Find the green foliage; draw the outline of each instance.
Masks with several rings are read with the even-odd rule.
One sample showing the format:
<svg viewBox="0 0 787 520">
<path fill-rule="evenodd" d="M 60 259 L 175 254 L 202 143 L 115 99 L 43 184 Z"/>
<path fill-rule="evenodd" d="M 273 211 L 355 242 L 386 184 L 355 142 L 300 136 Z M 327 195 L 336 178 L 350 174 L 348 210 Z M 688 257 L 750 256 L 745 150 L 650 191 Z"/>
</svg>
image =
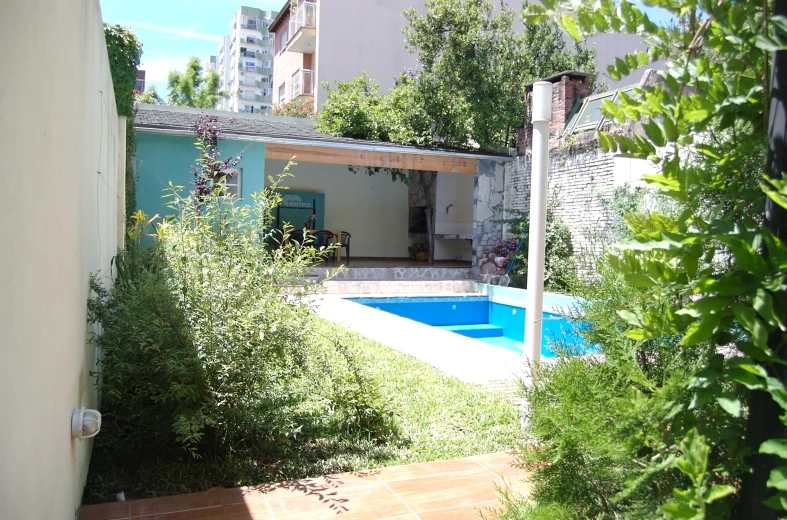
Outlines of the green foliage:
<svg viewBox="0 0 787 520">
<path fill-rule="evenodd" d="M 554 212 L 550 206 L 547 215 L 545 246 L 544 284 L 547 290 L 561 292 L 566 291 L 576 276 L 576 264 L 570 231 L 567 225 L 554 216 Z M 505 214 L 512 215 L 508 218 L 495 221 L 509 226 L 510 233 L 517 237 L 525 237 L 519 252 L 508 256 L 514 259 L 514 265 L 511 270 L 512 285 L 518 287 L 525 288 L 527 280 L 529 241 L 527 237 L 529 230 L 529 212 L 507 209 Z M 518 243 L 518 239 L 509 239 L 513 242 Z"/>
<path fill-rule="evenodd" d="M 561 71 L 570 70 L 595 71 L 595 53 L 579 46 L 569 50 L 558 27 L 550 22 L 528 27 L 519 35 L 513 28 L 516 12 L 506 5 L 496 8 L 490 0 L 430 0 L 426 2 L 427 12 L 422 14 L 413 8 L 404 11 L 410 25 L 405 30 L 405 42 L 409 51 L 417 54 L 421 66 L 417 83 L 423 99 L 423 109 L 434 125 L 434 134 L 450 145 L 463 147 L 475 142 L 482 148 L 511 145 L 514 131 L 520 127 L 525 109 L 523 93 L 525 84 Z"/>
<path fill-rule="evenodd" d="M 329 93 L 317 119 L 317 130 L 331 135 L 397 142 L 403 144 L 426 145 L 432 144 L 432 123 L 423 107 L 423 98 L 414 78 L 403 73 L 390 93 L 385 95 L 379 93 L 379 85 L 364 73 L 361 77 L 345 82 L 336 82 L 333 89 L 325 82 L 323 86 Z"/>
<path fill-rule="evenodd" d="M 136 137 L 133 125 L 133 99 L 136 82 L 137 70 L 142 54 L 142 45 L 136 37 L 130 30 L 118 25 L 112 26 L 104 23 L 104 30 L 113 84 L 118 115 L 126 117 L 126 177 L 125 181 L 126 219 L 128 223 L 132 213 L 136 207 L 136 180 L 133 175 L 132 164 L 132 157 L 135 153 Z"/>
<path fill-rule="evenodd" d="M 221 98 L 227 96 L 226 92 L 220 90 L 221 80 L 217 72 L 213 69 L 203 75 L 203 69 L 197 56 L 193 56 L 189 59 L 184 72 L 170 71 L 168 77 L 168 86 L 169 94 L 166 102 L 170 105 L 212 109 L 217 105 Z"/>
<path fill-rule="evenodd" d="M 381 127 L 378 115 L 380 104 L 379 85 L 365 74 L 347 82 L 335 82 L 333 90 L 326 81 L 322 86 L 329 92 L 318 116 L 316 127 L 318 131 L 332 135 L 378 140 L 386 133 Z"/>
<path fill-rule="evenodd" d="M 315 115 L 314 100 L 307 100 L 301 97 L 300 97 L 282 105 L 274 105 L 272 112 L 273 115 L 278 116 L 282 116 L 302 118 L 313 118 Z"/>
<path fill-rule="evenodd" d="M 413 9 L 404 11 L 410 25 L 405 31 L 405 41 L 409 52 L 418 53 L 421 69 L 403 71 L 390 92 L 380 94 L 378 84 L 365 76 L 346 82 L 337 82 L 333 89 L 324 84 L 329 94 L 318 118 L 318 129 L 327 134 L 419 145 L 441 144 L 461 148 L 510 146 L 525 111 L 523 94 L 526 83 L 561 71 L 578 69 L 591 73 L 594 69 L 594 53 L 581 47 L 569 51 L 558 27 L 551 23 L 526 28 L 521 35 L 513 30 L 515 12 L 506 6 L 495 13 L 491 2 L 471 0 L 431 0 L 427 2 L 428 13 L 420 14 Z"/>
<path fill-rule="evenodd" d="M 524 389 L 528 404 L 528 421 L 521 462 L 533 472 L 535 506 L 521 518 L 541 518 L 544 511 L 554 508 L 571 512 L 564 518 L 662 518 L 661 507 L 671 499 L 673 488 L 686 489 L 691 481 L 675 466 L 681 453 L 680 444 L 693 430 L 704 435 L 718 435 L 717 444 L 707 451 L 708 463 L 715 473 L 702 475 L 703 487 L 734 485 L 743 470 L 744 419 L 727 414 L 721 403 L 714 401 L 700 408 L 691 408 L 693 391 L 686 387 L 686 381 L 703 368 L 720 361 L 702 348 L 677 349 L 679 338 L 661 323 L 653 337 L 636 339 L 621 334 L 637 316 L 621 310 L 622 302 L 635 303 L 655 314 L 666 311 L 671 303 L 669 298 L 655 299 L 643 289 L 628 284 L 622 274 L 602 265 L 596 279 L 582 284 L 574 282 L 572 289 L 582 302 L 570 311 L 583 324 L 579 329 L 587 342 L 598 346 L 604 359 L 561 357 L 556 364 L 534 368 L 533 382 Z M 731 502 L 729 498 L 708 506 L 708 518 L 728 518 Z M 730 395 L 741 396 L 740 388 L 730 388 Z M 572 345 L 561 345 L 568 354 Z"/>
<path fill-rule="evenodd" d="M 142 45 L 132 31 L 119 25 L 104 24 L 104 30 L 111 73 L 113 81 L 117 111 L 120 116 L 132 117 L 133 92 L 136 86 L 137 70 L 142 54 Z"/>
<path fill-rule="evenodd" d="M 132 117 L 126 118 L 126 141 L 125 145 L 126 151 L 125 193 L 125 221 L 130 224 L 132 221 L 132 215 L 136 206 L 137 180 L 134 175 L 134 169 L 132 164 L 136 151 L 136 132 L 134 128 L 134 122 Z"/>
<path fill-rule="evenodd" d="M 138 103 L 161 105 L 165 103 L 164 102 L 157 92 L 155 85 L 152 85 L 144 92 L 135 91 L 134 96 L 134 102 Z"/>
<path fill-rule="evenodd" d="M 604 365 L 590 364 L 584 381 L 577 360 L 569 378 L 561 375 L 570 362 L 558 364 L 529 391 L 533 398 L 532 427 L 539 444 L 564 449 L 566 438 L 586 436 L 584 462 L 609 453 L 604 446 L 625 448 L 624 455 L 609 468 L 631 468 L 600 494 L 586 490 L 573 496 L 573 506 L 560 497 L 561 492 L 571 493 L 577 484 L 551 479 L 547 469 L 536 469 L 537 503 L 556 501 L 583 517 L 591 510 L 600 517 L 671 518 L 729 518 L 740 497 L 742 479 L 749 471 L 762 472 L 762 465 L 751 466 L 751 449 L 743 444 L 744 425 L 761 391 L 780 409 L 787 410 L 787 391 L 782 380 L 773 376 L 783 363 L 769 345 L 787 340 L 787 246 L 764 225 L 763 206 L 766 197 L 787 208 L 785 181 L 762 182 L 768 125 L 768 52 L 787 47 L 782 31 L 787 25 L 782 18 L 768 18 L 767 4 L 746 2 L 659 2 L 673 16 L 689 16 L 685 29 L 658 26 L 630 2 L 547 2 L 529 5 L 525 17 L 534 24 L 556 15 L 563 29 L 577 38 L 593 32 L 626 32 L 644 35 L 651 44 L 647 53 L 637 52 L 618 59 L 608 72 L 615 80 L 654 60 L 672 57 L 660 84 L 636 89 L 621 97 L 620 106 L 605 102 L 603 113 L 619 122 L 641 121 L 645 135 L 597 134 L 602 149 L 657 162 L 662 171 L 645 179 L 679 210 L 665 213 L 652 210 L 626 214 L 631 239 L 623 241 L 601 267 L 602 279 L 579 316 L 590 325 L 584 334 L 600 347 L 606 358 Z M 782 467 L 772 470 L 768 484 L 775 494 L 765 503 L 781 510 L 787 502 L 787 477 Z M 609 407 L 582 414 L 582 403 L 572 402 L 568 379 L 575 381 L 591 402 L 606 400 Z M 763 442 L 760 453 L 786 457 L 783 438 Z M 611 371 L 615 384 L 605 383 L 609 390 L 594 397 L 595 374 Z M 547 448 L 553 468 L 565 452 Z M 551 438 L 542 424 L 551 420 L 556 425 Z M 609 496 L 612 510 L 604 507 L 599 495 Z M 550 412 L 554 406 L 562 409 L 563 418 Z"/>
<path fill-rule="evenodd" d="M 123 474 L 103 473 L 102 479 L 136 478 L 156 465 L 188 465 L 187 459 L 232 462 L 234 456 L 252 453 L 260 446 L 273 446 L 280 455 L 289 451 L 307 426 L 314 439 L 339 429 L 347 440 L 360 439 L 385 444 L 398 437 L 393 410 L 380 396 L 375 377 L 367 376 L 361 361 L 339 344 L 335 350 L 313 347 L 314 323 L 305 298 L 319 287 L 306 282 L 306 271 L 329 251 L 288 240 L 289 228 L 282 237 L 274 227 L 273 211 L 281 202 L 279 179 L 271 179 L 270 186 L 243 205 L 226 196 L 223 179 L 210 192 L 182 195 L 181 189 L 172 186 L 168 198 L 176 217 L 158 224 L 138 211 L 129 230 L 129 249 L 115 257 L 116 283 L 109 291 L 95 277 L 90 285 L 96 294 L 88 302 L 90 319 L 101 326 L 102 333 L 93 339 L 101 350 L 99 388 L 102 393 L 105 435 L 97 442 L 94 455 L 97 463 Z M 330 410 L 321 404 L 332 401 Z"/>
</svg>

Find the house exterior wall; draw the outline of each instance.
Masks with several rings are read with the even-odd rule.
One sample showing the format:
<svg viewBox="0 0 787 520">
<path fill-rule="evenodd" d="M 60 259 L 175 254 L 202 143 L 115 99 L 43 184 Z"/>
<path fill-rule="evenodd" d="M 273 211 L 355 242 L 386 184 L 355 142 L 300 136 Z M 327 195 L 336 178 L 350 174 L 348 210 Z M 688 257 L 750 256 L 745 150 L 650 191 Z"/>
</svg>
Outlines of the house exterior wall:
<svg viewBox="0 0 787 520">
<path fill-rule="evenodd" d="M 474 193 L 475 181 L 472 175 L 443 172 L 437 172 L 436 193 L 435 233 L 447 235 L 472 235 L 473 229 Z M 472 242 L 464 239 L 454 239 L 436 238 L 434 256 L 435 260 L 451 260 L 458 259 L 472 261 Z"/>
<path fill-rule="evenodd" d="M 100 10 L 96 0 L 30 0 L 23 2 L 4 2 L 0 19 L 0 46 L 15 51 L 0 54 L 0 70 L 13 73 L 0 75 L 0 177 L 9 188 L 3 191 L 0 216 L 7 225 L 0 228 L 0 339 L 0 415 L 4 418 L 0 433 L 0 519 L 72 519 L 77 515 L 93 442 L 72 440 L 69 427 L 73 409 L 98 407 L 95 385 L 96 353 L 88 338 L 93 329 L 85 323 L 90 273 L 101 272 L 106 282 L 119 241 L 117 216 L 123 211 L 125 148 L 121 130 L 126 122 L 117 115 Z M 57 59 L 49 60 L 48 68 L 53 77 L 67 78 L 54 89 L 44 82 L 12 80 L 16 77 L 36 78 L 40 72 L 40 56 L 50 55 L 57 48 Z M 43 12 L 58 23 L 30 39 L 30 28 L 38 23 Z"/>
<path fill-rule="evenodd" d="M 401 11 L 411 7 L 424 9 L 422 0 L 365 0 L 361 2 L 354 0 L 332 0 L 328 2 L 318 2 L 318 15 L 315 90 L 317 108 L 323 104 L 327 96 L 326 90 L 319 85 L 323 82 L 347 81 L 366 73 L 380 84 L 382 93 L 394 86 L 394 80 L 404 68 L 417 66 L 417 56 L 409 54 L 405 49 L 402 31 L 408 24 Z"/>
<path fill-rule="evenodd" d="M 192 189 L 193 174 L 191 168 L 195 163 L 198 152 L 195 147 L 196 136 L 186 135 L 166 135 L 146 132 L 137 129 L 136 169 L 138 178 L 137 191 L 137 206 L 149 216 L 158 214 L 162 217 L 174 214 L 162 197 L 169 188 L 169 182 L 176 186 L 183 186 L 185 194 Z M 225 139 L 218 142 L 222 157 L 236 156 L 242 153 L 242 158 L 237 167 L 241 169 L 241 198 L 248 202 L 251 194 L 264 189 L 265 167 L 265 143 Z"/>
<path fill-rule="evenodd" d="M 351 234 L 351 257 L 407 257 L 410 240 L 408 236 L 408 186 L 400 182 L 392 182 L 390 177 L 382 173 L 370 176 L 363 171 L 354 174 L 344 165 L 338 165 L 302 162 L 291 167 L 289 173 L 295 176 L 286 179 L 285 183 L 290 189 L 301 192 L 316 192 L 325 194 L 325 229 L 343 229 Z M 265 163 L 266 174 L 276 176 L 283 172 L 287 161 L 267 159 Z"/>
</svg>

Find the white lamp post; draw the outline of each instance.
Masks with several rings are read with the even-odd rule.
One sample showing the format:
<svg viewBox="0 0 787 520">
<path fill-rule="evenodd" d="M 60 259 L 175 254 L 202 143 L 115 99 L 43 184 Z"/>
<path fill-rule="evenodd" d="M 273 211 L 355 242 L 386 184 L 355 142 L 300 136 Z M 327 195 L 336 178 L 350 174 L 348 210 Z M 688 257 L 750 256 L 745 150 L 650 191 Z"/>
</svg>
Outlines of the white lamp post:
<svg viewBox="0 0 787 520">
<path fill-rule="evenodd" d="M 526 301 L 525 352 L 531 363 L 539 363 L 541 354 L 545 245 L 547 186 L 549 128 L 552 117 L 552 84 L 545 81 L 534 82 L 533 89 L 532 121 L 533 125 L 530 210 L 527 288 Z"/>
</svg>

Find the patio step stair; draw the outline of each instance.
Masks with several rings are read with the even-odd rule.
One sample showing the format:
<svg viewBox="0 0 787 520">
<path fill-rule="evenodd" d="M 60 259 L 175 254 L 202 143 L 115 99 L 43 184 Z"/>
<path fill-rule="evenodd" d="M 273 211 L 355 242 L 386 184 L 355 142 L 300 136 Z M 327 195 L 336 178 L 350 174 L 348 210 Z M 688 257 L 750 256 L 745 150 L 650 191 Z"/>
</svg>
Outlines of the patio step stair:
<svg viewBox="0 0 787 520">
<path fill-rule="evenodd" d="M 336 281 L 428 281 L 469 280 L 469 267 L 346 267 L 335 273 L 331 280 Z M 326 278 L 336 268 L 326 267 L 313 267 L 309 272 L 316 275 L 320 281 Z"/>
<path fill-rule="evenodd" d="M 462 335 L 467 337 L 474 338 L 503 337 L 503 329 L 502 327 L 490 324 L 470 324 L 468 325 L 460 325 L 440 326 L 439 328 Z"/>
<path fill-rule="evenodd" d="M 323 283 L 323 290 L 329 294 L 352 295 L 379 294 L 400 295 L 415 295 L 464 294 L 476 292 L 476 282 L 472 280 L 440 280 L 406 281 L 344 280 L 332 280 Z"/>
</svg>

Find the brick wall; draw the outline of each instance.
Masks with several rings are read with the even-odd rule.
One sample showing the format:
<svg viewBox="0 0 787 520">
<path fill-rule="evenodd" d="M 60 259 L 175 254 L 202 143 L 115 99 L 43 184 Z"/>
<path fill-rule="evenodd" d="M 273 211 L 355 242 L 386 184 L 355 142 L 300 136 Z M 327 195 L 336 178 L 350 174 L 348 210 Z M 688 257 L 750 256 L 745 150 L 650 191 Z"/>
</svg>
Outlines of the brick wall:
<svg viewBox="0 0 787 520">
<path fill-rule="evenodd" d="M 611 217 L 605 208 L 604 201 L 610 200 L 614 191 L 614 156 L 599 149 L 596 140 L 579 146 L 551 149 L 548 172 L 548 192 L 554 216 L 568 225 L 571 232 L 574 249 L 580 260 L 590 258 L 601 253 L 601 245 L 598 239 L 611 224 Z M 530 204 L 531 178 L 531 155 L 518 157 L 506 170 L 506 207 L 529 212 Z M 584 271 L 590 269 L 590 265 L 581 265 L 580 269 Z"/>
<path fill-rule="evenodd" d="M 590 95 L 590 83 L 585 75 L 567 74 L 553 80 L 552 101 L 552 121 L 550 125 L 550 148 L 560 143 L 563 129 L 574 109 L 580 101 Z M 530 152 L 532 140 L 532 115 L 531 110 L 533 99 L 532 87 L 528 87 L 526 94 L 526 110 L 524 128 L 517 132 L 517 145 L 518 155 L 525 155 Z"/>
</svg>

